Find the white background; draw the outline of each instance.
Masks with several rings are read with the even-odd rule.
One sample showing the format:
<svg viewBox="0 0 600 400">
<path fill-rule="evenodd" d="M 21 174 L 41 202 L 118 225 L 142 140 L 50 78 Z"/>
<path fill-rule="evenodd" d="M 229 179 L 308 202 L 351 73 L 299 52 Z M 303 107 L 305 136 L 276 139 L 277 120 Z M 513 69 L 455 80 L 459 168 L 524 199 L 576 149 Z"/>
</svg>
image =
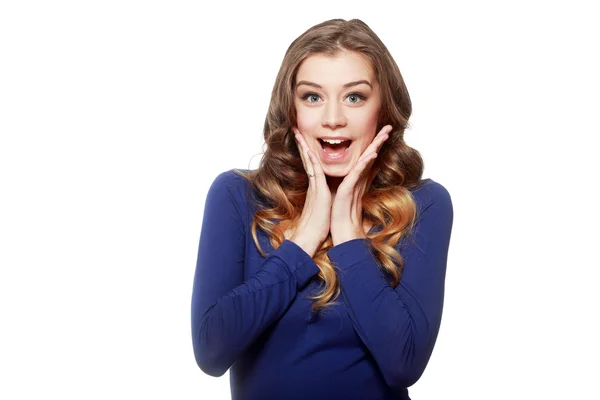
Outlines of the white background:
<svg viewBox="0 0 600 400">
<path fill-rule="evenodd" d="M 190 301 L 205 195 L 216 175 L 232 168 L 256 168 L 262 149 L 262 128 L 275 77 L 288 44 L 312 25 L 333 18 L 361 18 L 380 36 L 398 63 L 412 97 L 414 112 L 405 140 L 425 157 L 425 175 L 445 186 L 453 199 L 455 216 L 448 263 L 446 298 L 441 331 L 431 360 L 421 380 L 409 389 L 413 399 L 599 399 L 600 391 L 592 379 L 598 377 L 598 225 L 598 118 L 599 103 L 598 20 L 589 1 L 543 1 L 300 2 L 269 5 L 224 2 L 207 6 L 193 1 L 5 1 L 0 4 L 0 266 L 0 370 L 2 399 L 229 399 L 228 374 L 218 379 L 203 374 L 194 362 L 190 329 Z"/>
</svg>

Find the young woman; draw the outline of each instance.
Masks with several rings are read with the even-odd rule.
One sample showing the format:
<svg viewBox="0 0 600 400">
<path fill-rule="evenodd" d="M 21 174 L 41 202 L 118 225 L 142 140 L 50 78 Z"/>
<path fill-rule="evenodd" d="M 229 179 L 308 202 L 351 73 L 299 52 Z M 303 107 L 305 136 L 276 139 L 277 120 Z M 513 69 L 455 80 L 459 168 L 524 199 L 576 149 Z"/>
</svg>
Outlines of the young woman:
<svg viewBox="0 0 600 400">
<path fill-rule="evenodd" d="M 197 363 L 206 374 L 221 376 L 230 368 L 232 399 L 409 399 L 407 388 L 420 378 L 432 353 L 441 322 L 446 265 L 453 218 L 452 202 L 447 190 L 433 179 L 422 179 L 423 162 L 419 152 L 407 146 L 403 138 L 411 112 L 411 100 L 399 70 L 390 53 L 373 31 L 362 21 L 335 19 L 316 25 L 297 38 L 288 48 L 276 80 L 263 132 L 267 148 L 257 170 L 226 170 L 213 181 L 206 198 L 192 298 L 192 340 Z"/>
</svg>

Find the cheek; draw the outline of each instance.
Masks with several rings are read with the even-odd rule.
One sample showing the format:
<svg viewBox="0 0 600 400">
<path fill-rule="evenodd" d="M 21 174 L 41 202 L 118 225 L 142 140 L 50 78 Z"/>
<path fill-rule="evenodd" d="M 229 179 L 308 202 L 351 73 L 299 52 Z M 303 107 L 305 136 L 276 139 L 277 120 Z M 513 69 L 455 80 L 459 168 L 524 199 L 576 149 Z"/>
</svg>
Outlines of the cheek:
<svg viewBox="0 0 600 400">
<path fill-rule="evenodd" d="M 359 151 L 359 156 L 363 154 L 365 151 L 371 144 L 375 136 L 370 134 L 369 135 L 364 137 L 364 141 L 361 144 Z"/>
<path fill-rule="evenodd" d="M 297 126 L 300 131 L 305 133 L 309 133 L 315 130 L 315 128 L 319 126 L 320 120 L 318 115 L 314 111 L 303 109 L 298 109 L 296 113 L 297 113 Z"/>
<path fill-rule="evenodd" d="M 364 133 L 360 144 L 358 153 L 361 154 L 370 146 L 378 132 L 376 132 L 379 118 L 379 110 L 376 108 L 367 110 L 359 115 L 357 117 L 354 121 L 358 124 L 357 128 Z"/>
<path fill-rule="evenodd" d="M 374 109 L 366 110 L 365 114 L 363 118 L 364 123 L 369 129 L 374 131 L 377 127 L 377 125 L 379 117 L 379 109 L 377 108 L 372 108 Z"/>
</svg>

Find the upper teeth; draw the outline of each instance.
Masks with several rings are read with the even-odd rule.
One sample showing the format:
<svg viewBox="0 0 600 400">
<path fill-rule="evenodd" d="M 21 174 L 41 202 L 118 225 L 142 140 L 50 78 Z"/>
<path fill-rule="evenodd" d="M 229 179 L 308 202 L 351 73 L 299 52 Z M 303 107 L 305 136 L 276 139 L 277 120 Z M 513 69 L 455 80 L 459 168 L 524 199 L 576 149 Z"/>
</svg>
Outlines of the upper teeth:
<svg viewBox="0 0 600 400">
<path fill-rule="evenodd" d="M 325 142 L 332 144 L 339 144 L 345 141 L 346 140 L 337 140 L 321 139 Z"/>
</svg>

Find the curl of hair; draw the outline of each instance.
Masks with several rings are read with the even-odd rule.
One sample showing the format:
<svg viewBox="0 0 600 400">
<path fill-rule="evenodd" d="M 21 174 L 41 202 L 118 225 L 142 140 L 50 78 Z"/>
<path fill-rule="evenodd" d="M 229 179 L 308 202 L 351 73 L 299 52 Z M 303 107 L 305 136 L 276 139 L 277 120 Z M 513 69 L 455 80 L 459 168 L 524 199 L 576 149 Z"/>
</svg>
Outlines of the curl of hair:
<svg viewBox="0 0 600 400">
<path fill-rule="evenodd" d="M 389 279 L 391 286 L 395 288 L 399 283 L 404 263 L 401 254 L 395 249 L 400 240 L 412 230 L 416 217 L 416 205 L 410 190 L 419 184 L 423 170 L 423 161 L 420 153 L 405 143 L 404 136 L 412 110 L 411 100 L 398 66 L 383 43 L 365 23 L 357 19 L 348 20 L 334 19 L 313 26 L 293 41 L 287 50 L 275 82 L 264 126 L 265 151 L 257 169 L 246 174 L 236 171 L 250 182 L 250 187 L 266 202 L 255 213 L 251 228 L 253 239 L 262 255 L 266 256 L 257 238 L 257 227 L 266 233 L 273 248 L 278 248 L 286 238 L 285 233 L 288 228 L 293 232 L 302 212 L 309 182 L 301 160 L 292 129 L 297 123 L 293 97 L 296 75 L 301 62 L 312 54 L 323 54 L 334 57 L 339 51 L 353 51 L 361 54 L 369 60 L 381 89 L 381 108 L 377 131 L 389 123 L 394 128 L 382 146 L 372 167 L 372 180 L 362 199 L 363 219 L 370 226 L 382 226 L 380 231 L 366 233 L 371 252 L 379 266 Z M 326 253 L 333 245 L 330 233 L 312 257 L 319 269 L 318 278 L 323 283 L 321 291 L 310 299 L 314 300 L 312 311 L 319 311 L 333 304 L 341 292 L 336 268 Z"/>
</svg>

